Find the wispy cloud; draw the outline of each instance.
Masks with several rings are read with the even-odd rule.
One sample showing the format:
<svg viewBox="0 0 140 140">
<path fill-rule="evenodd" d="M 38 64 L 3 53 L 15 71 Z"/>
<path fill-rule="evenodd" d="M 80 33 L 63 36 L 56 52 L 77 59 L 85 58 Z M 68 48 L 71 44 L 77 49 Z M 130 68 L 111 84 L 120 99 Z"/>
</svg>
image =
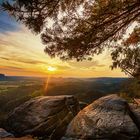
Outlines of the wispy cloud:
<svg viewBox="0 0 140 140">
<path fill-rule="evenodd" d="M 8 58 L 4 57 L 0 57 L 0 59 L 7 60 L 11 60 Z"/>
<path fill-rule="evenodd" d="M 41 73 L 37 71 L 27 69 L 21 68 L 10 66 L 0 66 L 0 73 L 3 73 L 7 75 L 23 76 L 46 76 L 46 73 Z"/>
<path fill-rule="evenodd" d="M 102 67 L 106 67 L 105 66 L 104 64 L 100 64 L 102 63 L 98 61 L 100 60 L 94 60 L 90 61 L 83 61 L 79 62 L 71 61 L 69 63 L 71 66 L 77 68 L 78 66 L 79 69 L 86 70 L 92 70 L 96 68 Z"/>
<path fill-rule="evenodd" d="M 18 71 L 22 70 L 23 71 L 25 69 L 16 67 L 8 66 L 0 66 L 1 71 L 2 70 L 9 71 L 15 71 L 13 72 Z"/>
<path fill-rule="evenodd" d="M 14 57 L 10 56 L 12 57 L 8 56 L 10 57 L 1 57 L 0 55 L 0 59 L 6 60 L 9 61 L 13 61 L 27 64 L 34 64 L 32 65 L 37 64 L 48 64 L 46 62 L 37 60 L 29 59 L 23 58 L 25 59 L 21 58 L 16 57 L 18 58 Z"/>
</svg>

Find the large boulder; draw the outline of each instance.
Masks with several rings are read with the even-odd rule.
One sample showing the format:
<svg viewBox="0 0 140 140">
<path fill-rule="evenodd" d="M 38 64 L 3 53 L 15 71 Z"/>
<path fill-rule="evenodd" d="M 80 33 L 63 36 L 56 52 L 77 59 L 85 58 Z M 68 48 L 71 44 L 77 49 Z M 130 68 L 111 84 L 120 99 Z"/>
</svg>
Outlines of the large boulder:
<svg viewBox="0 0 140 140">
<path fill-rule="evenodd" d="M 9 137 L 11 137 L 9 138 L 14 137 L 14 135 L 8 132 L 2 128 L 0 128 L 0 139 Z"/>
<path fill-rule="evenodd" d="M 40 136 L 47 136 L 52 138 L 50 139 L 59 139 L 65 132 L 66 127 L 73 118 L 79 111 L 79 104 L 77 100 L 74 96 L 40 96 L 42 97 L 37 97 L 26 102 L 22 105 L 16 108 L 9 116 L 5 124 L 6 125 L 6 129 L 13 133 L 16 136 L 20 136 L 30 134 Z"/>
<path fill-rule="evenodd" d="M 106 140 L 130 140 L 134 139 L 135 140 L 137 139 L 139 135 L 139 131 L 136 125 L 133 121 L 129 115 L 130 110 L 129 109 L 127 102 L 123 99 L 114 94 L 112 95 L 106 96 L 99 99 L 95 101 L 91 104 L 79 112 L 76 116 L 71 122 L 68 127 L 65 136 L 61 139 L 64 140 L 85 140 L 89 139 L 94 140 L 94 139 L 99 140 L 97 139 Z"/>
</svg>

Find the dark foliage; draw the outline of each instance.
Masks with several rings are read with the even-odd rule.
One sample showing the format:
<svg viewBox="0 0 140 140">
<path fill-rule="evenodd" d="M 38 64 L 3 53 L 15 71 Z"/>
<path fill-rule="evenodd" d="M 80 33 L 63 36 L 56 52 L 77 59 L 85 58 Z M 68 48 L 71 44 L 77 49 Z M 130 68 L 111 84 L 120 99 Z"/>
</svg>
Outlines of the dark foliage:
<svg viewBox="0 0 140 140">
<path fill-rule="evenodd" d="M 122 91 L 120 92 L 120 96 L 124 97 L 124 98 L 129 100 L 130 101 L 135 101 L 132 99 L 136 98 L 140 98 L 140 88 L 139 84 L 140 84 L 138 80 L 134 78 L 131 78 L 127 80 L 122 84 Z"/>
</svg>

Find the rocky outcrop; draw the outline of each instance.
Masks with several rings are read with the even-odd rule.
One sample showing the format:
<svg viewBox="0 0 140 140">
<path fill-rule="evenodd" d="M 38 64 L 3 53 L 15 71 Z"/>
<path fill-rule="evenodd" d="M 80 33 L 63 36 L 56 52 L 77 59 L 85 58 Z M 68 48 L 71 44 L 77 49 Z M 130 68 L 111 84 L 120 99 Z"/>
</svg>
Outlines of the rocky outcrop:
<svg viewBox="0 0 140 140">
<path fill-rule="evenodd" d="M 40 136 L 47 136 L 52 138 L 50 139 L 56 139 L 54 140 L 61 138 L 64 133 L 67 126 L 72 119 L 79 111 L 79 104 L 77 100 L 74 96 L 42 96 L 30 100 L 26 102 L 22 105 L 16 108 L 9 116 L 5 124 L 8 131 L 16 135 L 16 136 L 20 136 L 30 134 Z"/>
<path fill-rule="evenodd" d="M 80 102 L 80 107 L 77 99 L 73 96 L 45 96 L 37 97 L 26 102 L 22 105 L 18 107 L 9 115 L 7 120 L 5 124 L 5 127 L 8 132 L 7 133 L 4 129 L 0 129 L 0 140 L 33 140 L 33 137 L 28 137 L 25 135 L 31 135 L 44 137 L 44 140 L 77 140 L 138 140 L 140 133 L 140 107 L 135 106 L 132 104 L 128 104 L 127 101 L 121 98 L 114 94 L 100 98 L 80 111 L 79 107 L 83 108 L 86 104 Z M 13 137 L 12 133 L 19 138 L 8 138 Z"/>
<path fill-rule="evenodd" d="M 14 137 L 14 135 L 8 132 L 2 128 L 0 128 L 0 139 L 10 137 Z"/>
<path fill-rule="evenodd" d="M 139 136 L 139 131 L 137 126 L 132 118 L 131 119 L 130 113 L 131 111 L 129 107 L 127 102 L 123 99 L 114 94 L 115 95 L 111 95 L 103 97 L 95 101 L 91 104 L 79 112 L 76 116 L 71 122 L 68 127 L 65 136 L 61 139 L 64 140 L 89 140 L 87 139 L 96 140 L 100 139 L 103 140 L 137 140 Z"/>
</svg>

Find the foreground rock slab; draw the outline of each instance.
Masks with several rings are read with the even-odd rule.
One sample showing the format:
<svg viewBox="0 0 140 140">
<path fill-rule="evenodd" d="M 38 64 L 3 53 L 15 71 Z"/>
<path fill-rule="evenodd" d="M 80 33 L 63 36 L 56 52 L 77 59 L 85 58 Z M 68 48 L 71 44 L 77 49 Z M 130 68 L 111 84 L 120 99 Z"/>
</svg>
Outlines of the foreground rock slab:
<svg viewBox="0 0 140 140">
<path fill-rule="evenodd" d="M 65 130 L 67 126 L 72 119 L 79 111 L 79 104 L 77 100 L 74 96 L 42 96 L 30 100 L 15 109 L 9 116 L 5 124 L 8 131 L 12 133 L 16 136 L 22 136 L 30 134 L 32 135 L 43 136 L 47 136 L 52 138 L 50 139 L 59 139 L 65 132 Z"/>
<path fill-rule="evenodd" d="M 138 139 L 139 133 L 139 131 L 136 125 L 133 121 L 129 115 L 129 111 L 128 103 L 123 99 L 114 94 L 112 95 L 106 96 L 99 99 L 95 101 L 91 104 L 79 112 L 76 117 L 72 120 L 68 127 L 65 136 L 61 139 L 64 140 L 85 140 L 91 139 L 99 140 L 97 139 L 106 140 L 130 140 L 134 139 L 134 140 Z"/>
</svg>

